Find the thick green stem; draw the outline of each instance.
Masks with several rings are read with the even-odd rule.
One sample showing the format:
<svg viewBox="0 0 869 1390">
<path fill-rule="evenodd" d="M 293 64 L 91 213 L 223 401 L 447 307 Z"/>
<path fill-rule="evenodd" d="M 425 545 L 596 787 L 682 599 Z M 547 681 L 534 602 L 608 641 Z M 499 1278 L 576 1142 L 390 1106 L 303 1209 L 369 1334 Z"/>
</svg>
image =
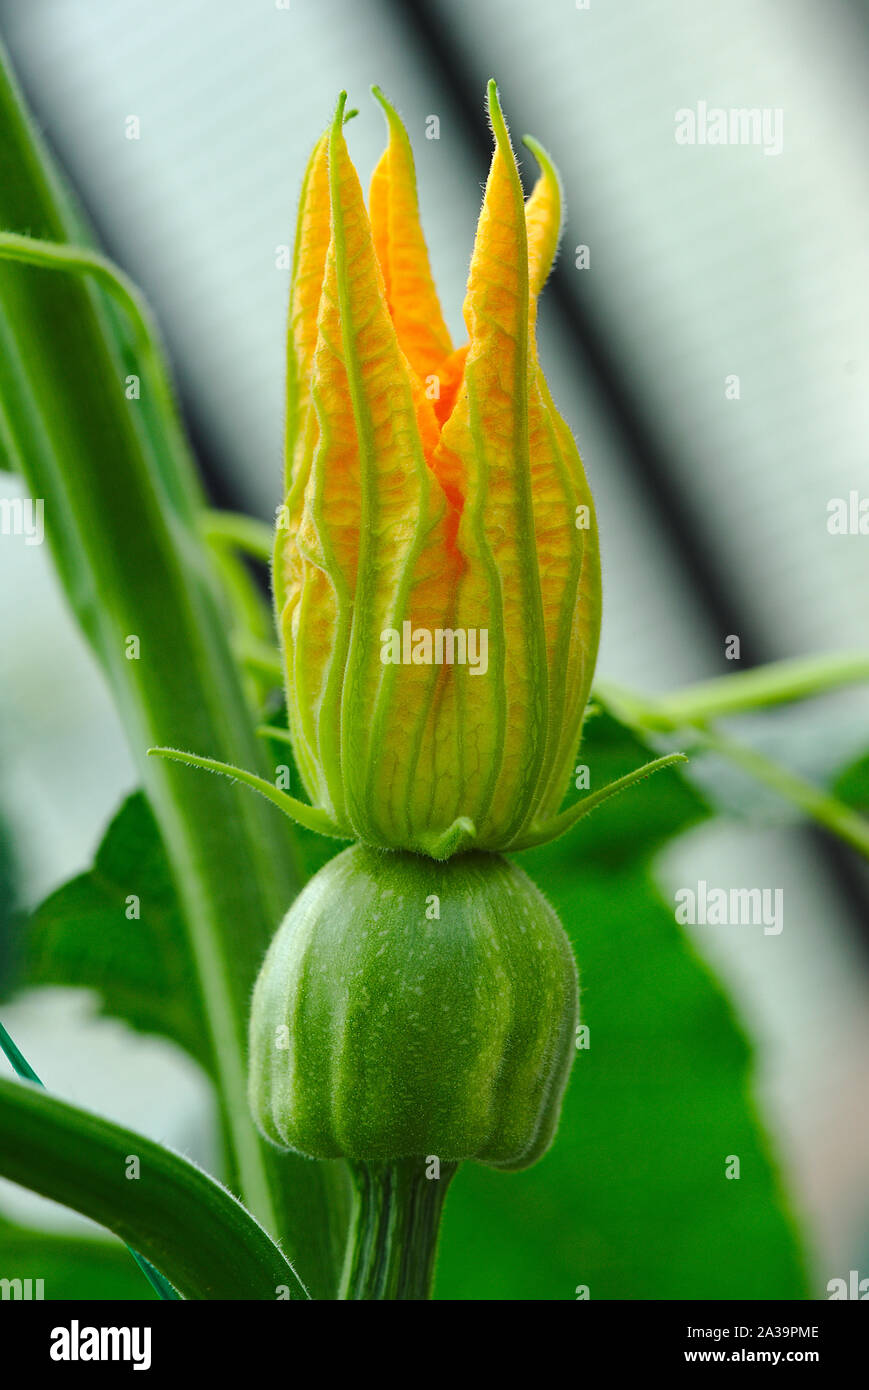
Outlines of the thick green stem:
<svg viewBox="0 0 869 1390">
<path fill-rule="evenodd" d="M 441 1163 L 438 1177 L 426 1177 L 428 1162 L 420 1157 L 389 1163 L 355 1163 L 351 1165 L 356 1186 L 356 1199 L 340 1295 L 345 1300 L 427 1300 L 431 1295 L 441 1216 L 447 1188 L 459 1164 Z"/>
</svg>

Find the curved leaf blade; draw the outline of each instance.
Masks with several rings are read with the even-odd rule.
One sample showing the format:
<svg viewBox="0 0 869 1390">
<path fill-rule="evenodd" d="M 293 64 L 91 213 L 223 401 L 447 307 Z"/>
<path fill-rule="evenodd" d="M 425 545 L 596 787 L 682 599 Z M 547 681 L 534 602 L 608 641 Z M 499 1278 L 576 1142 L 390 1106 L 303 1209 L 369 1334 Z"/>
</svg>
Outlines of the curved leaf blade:
<svg viewBox="0 0 869 1390">
<path fill-rule="evenodd" d="M 0 1175 L 76 1210 L 107 1227 L 164 1272 L 183 1298 L 199 1300 L 305 1299 L 306 1291 L 289 1263 L 261 1226 L 227 1190 L 183 1157 L 135 1133 L 67 1103 L 28 1082 L 0 1079 Z M 139 1159 L 139 1177 L 133 1181 L 126 1176 L 131 1156 Z"/>
</svg>

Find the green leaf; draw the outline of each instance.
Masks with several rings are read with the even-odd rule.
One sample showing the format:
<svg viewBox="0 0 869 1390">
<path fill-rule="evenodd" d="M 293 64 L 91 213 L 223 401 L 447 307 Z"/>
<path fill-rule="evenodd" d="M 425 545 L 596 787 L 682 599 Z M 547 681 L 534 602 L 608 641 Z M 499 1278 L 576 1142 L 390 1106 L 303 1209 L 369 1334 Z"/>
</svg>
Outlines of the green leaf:
<svg viewBox="0 0 869 1390">
<path fill-rule="evenodd" d="M 18 986 L 64 985 L 89 987 L 99 994 L 103 1012 L 121 1018 L 143 1032 L 160 1034 L 177 1043 L 213 1074 L 214 1060 L 209 1044 L 198 984 L 168 863 L 150 807 L 140 791 L 127 798 L 112 822 L 97 853 L 93 868 L 54 891 L 27 920 L 22 937 Z"/>
<path fill-rule="evenodd" d="M 446 1204 L 437 1296 L 458 1299 L 575 1299 L 577 1286 L 587 1285 L 592 1299 L 799 1299 L 807 1296 L 803 1256 L 766 1135 L 754 1108 L 750 1049 L 724 993 L 685 937 L 652 881 L 650 863 L 657 848 L 707 815 L 706 808 L 679 772 L 671 768 L 597 810 L 571 836 L 522 856 L 521 863 L 551 899 L 574 943 L 580 974 L 582 1023 L 589 1027 L 589 1050 L 578 1050 L 557 1138 L 545 1160 L 527 1172 L 506 1177 L 471 1164 L 461 1168 Z M 588 723 L 580 760 L 590 766 L 592 789 L 613 779 L 648 756 L 648 750 L 608 715 L 599 715 Z M 724 1177 L 728 1154 L 740 1158 L 740 1179 Z"/>
<path fill-rule="evenodd" d="M 43 1280 L 42 1295 L 46 1301 L 118 1300 L 157 1301 L 157 1295 L 133 1263 L 123 1243 L 54 1231 L 28 1228 L 0 1219 L 0 1277 Z"/>
<path fill-rule="evenodd" d="M 31 1083 L 0 1080 L 0 1175 L 89 1216 L 133 1246 L 164 1273 L 183 1297 L 189 1299 L 276 1299 L 283 1288 L 290 1299 L 304 1299 L 305 1291 L 287 1260 L 262 1228 L 230 1193 L 183 1157 L 136 1134 L 64 1102 Z M 138 1177 L 128 1177 L 132 1157 L 139 1160 Z"/>
<path fill-rule="evenodd" d="M 16 869 L 5 823 L 0 818 L 0 994 L 7 983 L 11 968 L 11 947 L 12 933 L 11 928 L 15 913 L 16 885 Z"/>
<path fill-rule="evenodd" d="M 44 258 L 39 266 L 0 261 L 0 457 L 22 473 L 31 498 L 44 500 L 46 534 L 63 587 L 112 691 L 161 834 L 195 966 L 232 1162 L 232 1178 L 252 1211 L 300 1257 L 314 1294 L 330 1298 L 336 1289 L 346 1209 L 347 1174 L 272 1151 L 255 1131 L 246 1103 L 246 1020 L 253 981 L 269 940 L 299 884 L 290 829 L 273 808 L 222 778 L 204 777 L 145 753 L 153 744 L 194 749 L 229 763 L 265 772 L 242 680 L 232 650 L 220 570 L 199 535 L 202 493 L 166 383 L 168 378 L 138 301 L 123 309 L 103 286 L 113 270 L 102 262 L 98 275 Z M 0 49 L 0 228 L 49 242 L 89 245 L 90 235 L 43 148 Z M 128 376 L 139 378 L 139 399 L 124 394 Z"/>
<path fill-rule="evenodd" d="M 596 810 L 612 797 L 620 794 L 653 775 L 677 763 L 686 761 L 685 755 L 677 751 L 643 764 L 570 806 L 551 820 L 541 824 L 533 823 L 527 833 L 514 843 L 513 853 L 542 845 L 567 833 L 585 816 Z"/>
<path fill-rule="evenodd" d="M 833 789 L 836 794 L 843 802 L 869 817 L 869 752 L 838 772 Z"/>
<path fill-rule="evenodd" d="M 42 1087 L 43 1082 L 3 1025 L 0 1022 L 0 1046 L 18 1077 Z M 178 1298 L 178 1293 L 162 1272 L 158 1270 L 137 1251 L 128 1246 L 129 1253 L 159 1297 L 164 1300 L 174 1300 Z"/>
</svg>

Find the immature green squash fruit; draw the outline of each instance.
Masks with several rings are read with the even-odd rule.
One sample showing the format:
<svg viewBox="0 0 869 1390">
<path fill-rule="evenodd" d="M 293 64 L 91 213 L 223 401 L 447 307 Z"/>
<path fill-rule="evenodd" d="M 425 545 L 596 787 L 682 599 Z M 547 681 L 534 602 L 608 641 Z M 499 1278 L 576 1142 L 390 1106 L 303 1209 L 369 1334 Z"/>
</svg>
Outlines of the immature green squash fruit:
<svg viewBox="0 0 869 1390">
<path fill-rule="evenodd" d="M 554 911 L 522 870 L 492 854 L 472 853 L 441 863 L 407 853 L 385 853 L 357 844 L 326 864 L 290 908 L 268 952 L 255 989 L 250 1036 L 250 1098 L 261 1131 L 278 1144 L 316 1158 L 346 1157 L 363 1163 L 433 1155 L 446 1162 L 472 1159 L 502 1168 L 522 1168 L 536 1161 L 552 1141 L 575 1046 L 578 1003 L 576 970 L 568 940 Z"/>
</svg>

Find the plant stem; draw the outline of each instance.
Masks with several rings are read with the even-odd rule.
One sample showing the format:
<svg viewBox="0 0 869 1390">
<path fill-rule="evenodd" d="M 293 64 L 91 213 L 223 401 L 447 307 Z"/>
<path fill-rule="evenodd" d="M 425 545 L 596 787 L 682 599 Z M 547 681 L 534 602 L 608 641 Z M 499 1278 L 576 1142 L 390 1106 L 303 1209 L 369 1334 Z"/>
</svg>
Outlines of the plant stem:
<svg viewBox="0 0 869 1390">
<path fill-rule="evenodd" d="M 208 542 L 225 544 L 237 549 L 266 564 L 271 564 L 274 547 L 274 526 L 244 514 L 220 510 L 204 510 L 200 517 L 200 530 Z"/>
<path fill-rule="evenodd" d="M 285 677 L 284 663 L 280 652 L 273 642 L 258 640 L 247 631 L 240 629 L 233 637 L 233 650 L 238 660 L 245 668 L 259 673 L 268 678 L 274 687 L 282 688 Z"/>
<path fill-rule="evenodd" d="M 803 698 L 852 683 L 869 679 L 869 655 L 851 653 L 778 663 L 704 683 L 665 697 L 649 697 L 606 684 L 596 686 L 596 692 L 617 717 L 643 734 L 690 732 L 695 743 L 730 760 L 869 859 L 869 820 L 842 801 L 708 722 L 714 717 L 743 713 L 765 706 Z"/>
<path fill-rule="evenodd" d="M 606 683 L 596 683 L 595 691 L 607 705 L 625 707 L 648 728 L 666 730 L 704 723 L 708 720 L 808 698 L 851 684 L 869 681 L 869 652 L 851 652 L 830 654 L 782 661 L 700 683 L 668 695 L 641 696 Z"/>
<path fill-rule="evenodd" d="M 752 748 L 715 729 L 693 730 L 693 736 L 701 746 L 727 758 L 796 806 L 818 823 L 869 858 L 869 820 L 840 800 Z"/>
<path fill-rule="evenodd" d="M 431 1295 L 440 1222 L 447 1188 L 459 1164 L 441 1163 L 439 1178 L 427 1178 L 425 1159 L 412 1158 L 390 1163 L 351 1163 L 356 1189 L 356 1198 L 339 1298 L 347 1300 L 427 1300 Z"/>
</svg>

